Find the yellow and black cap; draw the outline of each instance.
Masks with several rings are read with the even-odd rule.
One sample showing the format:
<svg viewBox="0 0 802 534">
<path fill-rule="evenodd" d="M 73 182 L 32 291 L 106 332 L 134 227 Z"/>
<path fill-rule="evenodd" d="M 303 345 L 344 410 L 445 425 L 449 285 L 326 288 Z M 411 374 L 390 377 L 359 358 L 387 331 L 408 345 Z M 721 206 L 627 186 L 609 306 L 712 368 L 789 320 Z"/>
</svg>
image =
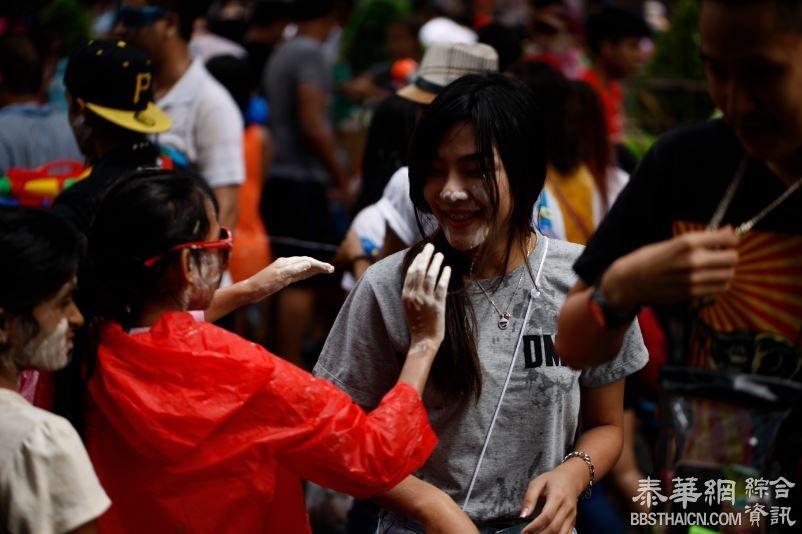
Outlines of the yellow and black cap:
<svg viewBox="0 0 802 534">
<path fill-rule="evenodd" d="M 88 109 L 99 116 L 123 128 L 142 133 L 156 133 L 168 130 L 172 124 L 170 117 L 162 110 L 155 105 L 153 95 L 153 75 L 151 61 L 144 53 L 119 40 L 92 40 L 71 57 L 66 70 L 64 80 L 65 86 L 72 96 L 80 98 L 85 101 Z"/>
</svg>

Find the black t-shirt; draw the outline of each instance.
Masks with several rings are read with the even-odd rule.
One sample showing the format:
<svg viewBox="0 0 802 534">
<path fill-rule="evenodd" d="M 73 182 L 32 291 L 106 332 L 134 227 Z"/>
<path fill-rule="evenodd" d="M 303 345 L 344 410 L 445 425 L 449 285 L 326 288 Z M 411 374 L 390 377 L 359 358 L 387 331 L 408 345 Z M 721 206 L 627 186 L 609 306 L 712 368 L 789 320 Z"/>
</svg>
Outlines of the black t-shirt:
<svg viewBox="0 0 802 534">
<path fill-rule="evenodd" d="M 802 191 L 797 191 L 741 238 L 738 250 L 740 255 L 735 279 L 729 291 L 718 296 L 712 304 L 701 307 L 689 304 L 656 307 L 657 314 L 667 326 L 673 343 L 671 361 L 697 367 L 778 376 L 802 380 L 801 332 L 802 328 Z M 709 222 L 732 180 L 745 153 L 733 130 L 720 119 L 699 125 L 678 129 L 664 136 L 649 152 L 574 266 L 579 277 L 590 284 L 598 280 L 613 261 L 647 244 L 657 242 L 691 230 L 703 230 Z M 760 161 L 751 160 L 740 185 L 723 220 L 723 224 L 737 225 L 751 218 L 779 196 L 788 187 Z"/>
<path fill-rule="evenodd" d="M 681 366 L 737 373 L 758 374 L 802 381 L 802 191 L 797 191 L 739 239 L 739 261 L 731 288 L 707 304 L 691 303 L 654 307 L 671 341 L 670 362 Z M 693 230 L 705 230 L 745 155 L 733 130 L 721 120 L 676 130 L 661 138 L 649 152 L 573 268 L 586 283 L 596 282 L 613 261 L 643 246 Z M 802 475 L 799 451 L 802 447 L 802 407 L 798 401 L 775 438 L 767 414 L 762 408 L 749 415 L 754 403 L 739 404 L 737 387 L 713 403 L 699 399 L 700 391 L 669 405 L 665 417 L 677 417 L 675 424 L 662 427 L 676 433 L 669 459 L 658 453 L 658 463 L 669 462 L 677 477 L 696 477 L 701 489 L 709 480 L 735 478 L 741 492 L 745 482 L 731 471 L 722 470 L 717 464 L 752 464 L 765 474 L 777 472 L 798 483 Z M 735 226 L 750 219 L 788 189 L 761 161 L 751 160 L 722 223 Z M 788 500 L 777 501 L 778 506 L 801 506 L 799 485 Z M 687 510 L 705 513 L 720 510 L 699 500 Z M 772 469 L 763 456 L 774 443 Z M 789 407 L 784 401 L 773 405 L 774 414 Z M 750 436 L 759 436 L 757 447 L 746 439 Z M 685 427 L 674 412 L 680 407 Z M 685 374 L 682 383 L 690 383 L 692 374 Z"/>
<path fill-rule="evenodd" d="M 101 195 L 116 179 L 142 168 L 161 166 L 159 148 L 147 141 L 142 141 L 136 144 L 116 149 L 94 162 L 90 175 L 67 189 L 55 199 L 51 211 L 66 220 L 76 228 L 84 236 L 88 231 L 99 203 Z"/>
</svg>

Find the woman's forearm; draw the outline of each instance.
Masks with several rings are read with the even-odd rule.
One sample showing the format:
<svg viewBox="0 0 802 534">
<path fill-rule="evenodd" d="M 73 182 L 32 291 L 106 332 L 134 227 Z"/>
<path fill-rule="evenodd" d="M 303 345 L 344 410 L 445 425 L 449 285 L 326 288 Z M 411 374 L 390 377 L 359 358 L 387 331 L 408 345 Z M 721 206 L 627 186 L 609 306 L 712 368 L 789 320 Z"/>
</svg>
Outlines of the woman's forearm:
<svg viewBox="0 0 802 534">
<path fill-rule="evenodd" d="M 440 344 L 424 340 L 411 345 L 407 353 L 404 365 L 399 376 L 398 382 L 403 382 L 408 384 L 414 388 L 418 393 L 422 397 L 432 364 Z"/>
<path fill-rule="evenodd" d="M 623 441 L 623 408 L 624 378 L 612 383 L 597 387 L 583 387 L 581 393 L 582 402 L 581 417 L 581 426 L 583 430 L 573 450 L 583 451 L 588 454 L 594 467 L 595 481 L 599 480 L 608 474 L 620 457 Z M 574 457 L 565 462 L 564 466 L 570 466 L 577 475 L 577 479 L 581 486 L 580 493 L 586 488 L 590 478 L 590 470 L 582 458 Z"/>
<path fill-rule="evenodd" d="M 214 322 L 237 309 L 251 303 L 253 299 L 253 292 L 245 280 L 226 287 L 217 289 L 214 294 L 212 301 L 204 312 L 204 318 L 206 322 Z"/>
<path fill-rule="evenodd" d="M 476 527 L 470 519 L 448 495 L 434 486 L 415 477 L 410 475 L 390 491 L 371 499 L 384 508 L 402 516 L 416 519 L 425 525 L 427 533 L 433 534 L 458 532 L 468 534 L 477 532 Z"/>
<path fill-rule="evenodd" d="M 607 474 L 608 474 L 619 458 L 623 441 L 622 428 L 611 424 L 594 427 L 583 432 L 575 446 L 575 450 L 582 451 L 589 455 L 594 467 L 596 483 Z M 575 457 L 565 462 L 566 467 L 570 466 L 577 473 L 578 493 L 581 494 L 587 487 L 590 480 L 590 471 L 583 458 Z"/>
</svg>

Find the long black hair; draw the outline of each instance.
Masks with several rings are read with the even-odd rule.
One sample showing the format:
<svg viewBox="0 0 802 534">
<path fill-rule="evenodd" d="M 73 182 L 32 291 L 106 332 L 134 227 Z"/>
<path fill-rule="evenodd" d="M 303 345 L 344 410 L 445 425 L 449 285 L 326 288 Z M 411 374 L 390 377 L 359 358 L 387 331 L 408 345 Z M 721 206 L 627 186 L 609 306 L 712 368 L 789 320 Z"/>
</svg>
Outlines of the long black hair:
<svg viewBox="0 0 802 534">
<path fill-rule="evenodd" d="M 213 195 L 200 177 L 188 172 L 157 169 L 139 170 L 119 178 L 104 192 L 88 234 L 88 251 L 79 273 L 79 306 L 86 319 L 85 327 L 76 333 L 74 357 L 68 366 L 54 377 L 54 411 L 70 420 L 81 434 L 85 429 L 85 405 L 86 385 L 95 368 L 100 328 L 104 321 L 115 321 L 127 329 L 133 327 L 145 300 L 158 290 L 168 265 L 168 261 L 161 261 L 150 267 L 145 267 L 144 260 L 164 253 L 177 244 L 203 240 L 209 231 L 210 223 L 206 209 L 207 199 L 216 207 Z"/>
<path fill-rule="evenodd" d="M 476 265 L 496 265 L 500 274 L 504 274 L 513 248 L 517 246 L 525 254 L 531 226 L 533 206 L 543 186 L 546 174 L 546 153 L 542 120 L 531 91 L 522 82 L 500 74 L 467 75 L 450 84 L 423 113 L 414 134 L 410 151 L 410 197 L 418 212 L 418 225 L 422 228 L 420 213 L 432 213 L 423 195 L 423 189 L 439 147 L 454 126 L 466 122 L 474 125 L 476 146 L 485 187 L 492 201 L 492 218 L 495 222 L 483 245 L 477 250 Z M 442 392 L 453 397 L 476 395 L 477 400 L 483 386 L 474 335 L 476 327 L 472 306 L 464 291 L 464 279 L 472 268 L 465 255 L 450 246 L 440 228 L 408 250 L 403 263 L 405 271 L 415 256 L 428 241 L 434 243 L 453 270 L 446 307 L 446 335 L 432 370 L 434 384 Z M 508 177 L 511 209 L 508 221 L 498 221 L 499 190 L 497 182 L 494 149 L 498 154 Z M 497 243 L 504 243 L 503 259 L 492 256 L 490 248 Z"/>
<path fill-rule="evenodd" d="M 547 151 L 548 162 L 562 175 L 572 175 L 582 164 L 586 165 L 602 198 L 602 208 L 605 213 L 609 207 L 608 192 L 608 171 L 612 158 L 612 145 L 609 135 L 603 104 L 597 92 L 586 82 L 566 79 L 559 71 L 543 63 L 530 62 L 517 65 L 513 73 L 534 92 L 539 107 L 543 112 L 545 127 L 549 133 Z"/>
<path fill-rule="evenodd" d="M 209 231 L 210 223 L 206 210 L 206 201 L 213 201 L 194 175 L 181 171 L 177 172 L 155 169 L 139 172 L 119 182 L 104 194 L 88 236 L 88 253 L 86 290 L 92 319 L 113 320 L 125 328 L 132 328 L 145 300 L 156 292 L 169 262 L 162 261 L 150 267 L 144 265 L 145 259 L 162 254 L 177 244 L 203 240 Z"/>
<path fill-rule="evenodd" d="M 77 233 L 65 222 L 55 215 L 38 209 L 19 207 L 0 208 L 0 278 L 3 287 L 0 293 L 0 308 L 15 313 L 28 312 L 51 296 L 76 275 L 82 250 Z"/>
<path fill-rule="evenodd" d="M 374 112 L 367 136 L 362 163 L 362 183 L 352 213 L 357 214 L 366 207 L 378 201 L 382 196 L 383 191 L 393 174 L 401 167 L 407 165 L 409 145 L 419 112 L 423 105 L 392 94 L 380 103 Z"/>
</svg>

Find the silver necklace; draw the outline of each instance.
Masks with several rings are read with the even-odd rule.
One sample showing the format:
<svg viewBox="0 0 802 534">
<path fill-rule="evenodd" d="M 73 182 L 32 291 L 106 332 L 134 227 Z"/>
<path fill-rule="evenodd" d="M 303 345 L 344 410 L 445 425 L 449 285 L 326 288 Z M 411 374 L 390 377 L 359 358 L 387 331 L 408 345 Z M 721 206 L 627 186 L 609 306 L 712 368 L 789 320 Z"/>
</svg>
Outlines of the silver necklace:
<svg viewBox="0 0 802 534">
<path fill-rule="evenodd" d="M 747 166 L 748 166 L 748 157 L 744 156 L 733 179 L 713 215 L 707 227 L 708 230 L 714 230 L 719 227 L 726 213 L 741 182 Z M 740 236 L 748 232 L 762 219 L 781 204 L 802 185 L 802 176 L 797 181 L 788 186 L 786 190 L 755 215 L 737 226 L 734 231 L 736 236 Z"/>
<path fill-rule="evenodd" d="M 519 289 L 527 269 L 524 268 L 507 305 L 504 311 L 502 312 L 485 289 L 478 280 L 475 282 L 493 307 L 499 316 L 499 319 L 497 325 L 500 330 L 506 330 L 509 325 L 510 318 L 509 309 Z M 528 262 L 528 257 L 532 251 L 528 251 L 524 259 L 524 262 Z"/>
</svg>

